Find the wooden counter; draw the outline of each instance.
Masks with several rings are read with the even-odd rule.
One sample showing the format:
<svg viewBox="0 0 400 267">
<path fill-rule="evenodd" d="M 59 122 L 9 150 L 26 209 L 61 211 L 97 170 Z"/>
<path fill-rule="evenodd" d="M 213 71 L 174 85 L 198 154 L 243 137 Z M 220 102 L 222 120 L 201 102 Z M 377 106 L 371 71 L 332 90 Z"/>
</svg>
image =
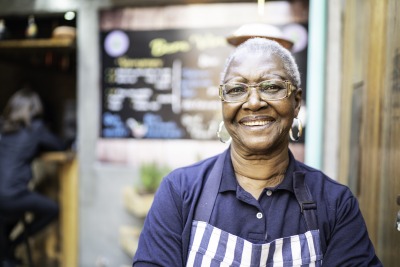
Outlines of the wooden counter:
<svg viewBox="0 0 400 267">
<path fill-rule="evenodd" d="M 59 194 L 60 216 L 59 220 L 60 222 L 60 247 L 61 251 L 60 256 L 60 266 L 67 267 L 75 267 L 78 263 L 78 202 L 79 198 L 78 183 L 78 164 L 74 153 L 70 152 L 48 152 L 41 155 L 40 160 L 44 162 L 55 162 L 59 164 L 58 176 L 60 189 Z"/>
</svg>

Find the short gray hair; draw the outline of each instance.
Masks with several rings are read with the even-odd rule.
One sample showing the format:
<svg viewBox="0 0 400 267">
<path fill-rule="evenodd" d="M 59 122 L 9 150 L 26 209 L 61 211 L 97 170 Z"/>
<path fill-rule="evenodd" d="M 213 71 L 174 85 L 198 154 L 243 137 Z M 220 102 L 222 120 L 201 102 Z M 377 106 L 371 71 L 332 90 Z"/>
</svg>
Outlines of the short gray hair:
<svg viewBox="0 0 400 267">
<path fill-rule="evenodd" d="M 290 82 L 298 88 L 299 88 L 301 83 L 299 70 L 294 58 L 290 52 L 285 48 L 279 44 L 275 41 L 269 39 L 261 38 L 251 38 L 246 41 L 237 47 L 231 55 L 227 59 L 225 63 L 224 69 L 221 75 L 220 84 L 224 83 L 228 70 L 233 60 L 238 54 L 243 53 L 262 53 L 276 56 L 281 59 L 285 72 L 288 74 Z"/>
</svg>

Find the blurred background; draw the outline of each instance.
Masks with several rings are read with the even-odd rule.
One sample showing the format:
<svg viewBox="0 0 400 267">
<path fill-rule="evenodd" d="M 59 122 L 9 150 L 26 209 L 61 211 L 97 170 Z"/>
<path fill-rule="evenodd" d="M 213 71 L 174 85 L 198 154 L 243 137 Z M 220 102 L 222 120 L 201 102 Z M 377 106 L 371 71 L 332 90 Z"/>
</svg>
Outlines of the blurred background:
<svg viewBox="0 0 400 267">
<path fill-rule="evenodd" d="M 39 93 L 44 103 L 47 119 L 52 130 L 72 144 L 69 153 L 46 153 L 34 163 L 35 183 L 47 185 L 38 188 L 58 201 L 61 206 L 60 220 L 38 237 L 30 240 L 33 250 L 33 259 L 38 266 L 117 266 L 131 266 L 141 227 L 155 190 L 163 176 L 174 168 L 192 163 L 223 151 L 228 146 L 219 142 L 216 133 L 221 118 L 218 94 L 219 77 L 225 59 L 234 48 L 228 38 L 255 35 L 292 42 L 291 50 L 302 74 L 303 104 L 300 115 L 306 132 L 300 141 L 289 145 L 297 159 L 322 170 L 332 178 L 349 186 L 358 199 L 377 253 L 385 266 L 396 266 L 400 261 L 400 212 L 400 19 L 400 2 L 393 0 L 320 0 L 255 1 L 113 0 L 66 0 L 62 1 L 40 0 L 0 0 L 0 111 L 4 109 L 7 99 L 23 84 L 28 84 Z M 19 253 L 23 258 L 26 252 L 21 248 Z"/>
</svg>

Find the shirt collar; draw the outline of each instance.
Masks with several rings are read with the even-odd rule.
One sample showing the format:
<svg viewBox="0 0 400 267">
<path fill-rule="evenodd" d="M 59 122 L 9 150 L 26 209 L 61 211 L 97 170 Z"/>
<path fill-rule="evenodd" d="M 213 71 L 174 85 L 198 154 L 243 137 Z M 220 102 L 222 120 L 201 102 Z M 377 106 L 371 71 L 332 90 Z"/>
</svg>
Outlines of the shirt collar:
<svg viewBox="0 0 400 267">
<path fill-rule="evenodd" d="M 232 191 L 236 191 L 237 187 L 237 183 L 236 178 L 233 167 L 231 157 L 230 148 L 230 146 L 226 152 L 227 154 L 225 158 L 222 174 L 221 184 L 220 185 L 219 192 Z"/>
<path fill-rule="evenodd" d="M 232 163 L 230 151 L 230 147 L 229 146 L 225 160 L 222 175 L 222 180 L 220 185 L 219 192 L 232 191 L 236 191 L 238 185 L 234 171 Z M 278 190 L 287 190 L 294 193 L 293 184 L 293 174 L 296 169 L 296 161 L 293 155 L 289 149 L 289 164 L 287 169 L 283 181 L 273 189 Z"/>
<path fill-rule="evenodd" d="M 283 190 L 287 190 L 291 192 L 294 192 L 293 185 L 293 174 L 296 168 L 296 161 L 293 155 L 289 149 L 289 164 L 287 169 L 283 180 L 276 188 L 278 190 L 282 189 Z"/>
</svg>

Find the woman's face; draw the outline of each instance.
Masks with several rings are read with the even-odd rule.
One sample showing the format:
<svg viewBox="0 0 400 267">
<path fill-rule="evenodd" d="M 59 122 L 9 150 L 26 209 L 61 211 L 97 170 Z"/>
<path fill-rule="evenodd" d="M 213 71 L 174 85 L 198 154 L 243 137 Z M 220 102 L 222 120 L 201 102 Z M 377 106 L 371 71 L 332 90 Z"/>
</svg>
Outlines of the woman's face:
<svg viewBox="0 0 400 267">
<path fill-rule="evenodd" d="M 232 138 L 232 145 L 236 148 L 241 149 L 250 154 L 263 154 L 267 152 L 271 152 L 288 146 L 288 134 L 292 124 L 293 118 L 297 116 L 300 108 L 301 96 L 301 90 L 293 91 L 290 97 L 279 100 L 269 101 L 265 101 L 260 98 L 258 92 L 252 88 L 248 99 L 244 102 L 231 103 L 223 102 L 222 109 L 225 126 Z M 227 71 L 224 82 L 240 82 L 248 84 L 255 84 L 268 79 L 288 80 L 289 77 L 284 70 L 281 60 L 275 56 L 271 56 L 259 53 L 241 53 L 235 57 Z"/>
</svg>

